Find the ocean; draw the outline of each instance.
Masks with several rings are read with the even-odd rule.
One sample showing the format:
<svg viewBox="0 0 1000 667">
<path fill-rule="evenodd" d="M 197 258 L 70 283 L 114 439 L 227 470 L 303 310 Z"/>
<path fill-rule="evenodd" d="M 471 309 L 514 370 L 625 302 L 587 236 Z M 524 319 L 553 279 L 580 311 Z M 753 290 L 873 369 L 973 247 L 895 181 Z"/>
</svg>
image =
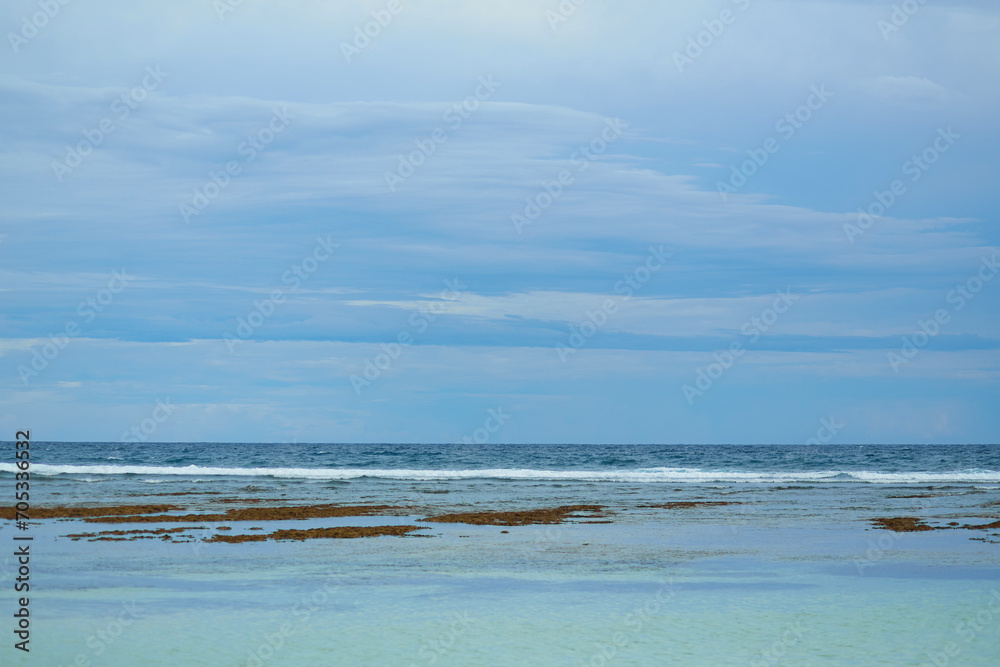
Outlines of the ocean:
<svg viewBox="0 0 1000 667">
<path fill-rule="evenodd" d="M 234 508 L 321 504 L 393 506 L 390 514 L 261 522 L 224 520 L 199 523 L 177 539 L 75 540 L 67 535 L 111 529 L 178 527 L 182 523 L 96 524 L 73 518 L 32 521 L 32 654 L 3 650 L 3 664 L 68 665 L 667 665 L 1000 665 L 1000 528 L 980 528 L 1000 519 L 1000 446 L 762 446 L 150 443 L 32 443 L 31 447 L 32 507 L 102 506 L 170 503 L 168 514 L 208 513 Z M 601 505 L 600 515 L 576 515 L 559 524 L 499 526 L 422 521 L 441 514 L 550 508 L 568 505 Z M 250 535 L 249 531 L 404 525 L 419 527 L 408 535 L 295 541 L 204 542 L 209 535 Z M 874 518 L 914 517 L 925 529 L 899 533 L 875 527 Z M 11 557 L 2 562 L 3 604 L 13 610 Z M 14 465 L 0 462 L 0 477 L 13 499 Z M 0 526 L 8 545 L 16 530 L 7 519 Z"/>
</svg>

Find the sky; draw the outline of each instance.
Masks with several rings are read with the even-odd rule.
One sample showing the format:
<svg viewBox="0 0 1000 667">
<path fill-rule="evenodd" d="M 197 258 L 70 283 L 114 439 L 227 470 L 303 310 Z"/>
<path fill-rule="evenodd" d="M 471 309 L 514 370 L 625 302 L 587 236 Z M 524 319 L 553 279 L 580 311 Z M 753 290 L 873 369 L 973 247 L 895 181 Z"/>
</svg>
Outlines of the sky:
<svg viewBox="0 0 1000 667">
<path fill-rule="evenodd" d="M 1000 6 L 991 1 L 602 0 L 150 1 L 8 0 L 0 9 L 0 436 L 29 428 L 35 440 L 80 441 L 527 443 L 995 443 L 1000 429 L 1000 290 L 996 182 L 1000 137 Z"/>
</svg>

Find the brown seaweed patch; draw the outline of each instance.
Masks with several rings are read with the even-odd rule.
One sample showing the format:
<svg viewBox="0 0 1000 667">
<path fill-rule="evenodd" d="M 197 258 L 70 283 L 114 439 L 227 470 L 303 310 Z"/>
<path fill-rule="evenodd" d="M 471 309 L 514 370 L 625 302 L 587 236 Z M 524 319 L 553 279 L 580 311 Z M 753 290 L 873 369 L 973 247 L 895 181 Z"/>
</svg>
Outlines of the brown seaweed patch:
<svg viewBox="0 0 1000 667">
<path fill-rule="evenodd" d="M 583 512 L 590 514 L 585 518 L 601 518 L 602 505 L 570 505 L 551 508 L 519 511 L 497 512 L 477 512 L 448 514 L 422 519 L 422 521 L 450 523 L 460 523 L 476 525 L 517 526 L 537 524 L 556 524 L 564 522 L 567 518 L 581 518 L 572 515 Z"/>
<path fill-rule="evenodd" d="M 178 527 L 173 528 L 122 530 L 101 531 L 94 533 L 82 533 L 70 534 L 63 536 L 76 539 L 83 538 L 91 538 L 101 536 L 117 536 L 147 534 L 156 535 L 160 535 L 170 533 L 176 533 L 198 528 L 200 527 Z"/>
<path fill-rule="evenodd" d="M 217 502 L 230 504 L 239 503 L 255 503 L 253 504 L 264 502 L 282 502 L 285 500 L 281 498 L 246 498 L 231 497 L 227 498 L 214 499 Z"/>
<path fill-rule="evenodd" d="M 974 529 L 983 530 L 996 529 L 1000 528 L 1000 520 L 987 524 L 975 525 L 967 524 L 959 527 L 962 529 Z"/>
<path fill-rule="evenodd" d="M 171 534 L 194 530 L 205 529 L 205 527 L 195 526 L 191 527 L 165 528 L 147 530 L 138 529 L 134 530 L 122 530 L 102 531 L 94 533 L 81 533 L 64 535 L 75 541 L 86 538 L 90 541 L 131 541 L 139 539 L 154 539 L 158 537 L 164 540 L 173 539 Z"/>
<path fill-rule="evenodd" d="M 953 521 L 944 526 L 929 526 L 922 519 L 911 517 L 897 517 L 895 518 L 881 518 L 871 520 L 875 527 L 901 532 L 909 532 L 933 530 L 953 530 L 957 529 L 976 530 L 987 530 L 1000 529 L 1000 520 L 985 524 L 969 524 L 961 525 Z"/>
<path fill-rule="evenodd" d="M 294 529 L 278 530 L 273 533 L 264 535 L 223 535 L 215 534 L 204 542 L 216 542 L 237 543 L 251 541 L 264 541 L 268 539 L 301 541 L 309 539 L 346 539 L 382 536 L 387 535 L 402 536 L 417 530 L 429 530 L 425 527 L 403 525 L 401 526 L 387 526 L 315 528 L 302 530 Z"/>
<path fill-rule="evenodd" d="M 639 507 L 648 508 L 677 509 L 684 509 L 708 506 L 722 506 L 729 505 L 742 504 L 744 503 L 733 501 L 676 501 L 663 504 L 647 505 L 642 505 Z"/>
<path fill-rule="evenodd" d="M 261 507 L 230 509 L 222 514 L 149 515 L 137 516 L 102 516 L 84 519 L 89 522 L 105 523 L 176 522 L 211 522 L 295 520 L 352 516 L 365 516 L 398 513 L 406 508 L 386 505 L 342 506 L 326 504 L 318 505 L 276 507 Z"/>
<path fill-rule="evenodd" d="M 161 504 L 152 504 L 148 505 L 127 505 L 96 507 L 34 507 L 27 513 L 31 519 L 66 518 L 78 518 L 149 514 L 183 509 L 175 505 Z M 14 520 L 15 516 L 15 507 L 0 507 L 0 519 Z"/>
<path fill-rule="evenodd" d="M 141 539 L 157 539 L 157 536 L 149 535 L 136 535 L 138 536 L 124 537 L 101 536 L 87 540 L 91 542 L 100 541 L 133 541 Z M 167 540 L 171 539 L 171 535 L 164 535 L 159 537 L 162 539 Z M 79 539 L 78 537 L 73 539 Z"/>
<path fill-rule="evenodd" d="M 890 530 L 896 532 L 914 532 L 934 530 L 934 527 L 928 525 L 921 519 L 914 517 L 896 517 L 892 518 L 877 518 L 871 520 L 875 527 Z"/>
<path fill-rule="evenodd" d="M 231 535 L 215 534 L 210 538 L 203 541 L 208 542 L 214 542 L 237 543 L 256 541 L 266 541 L 271 536 L 262 534 L 246 535 Z"/>
</svg>

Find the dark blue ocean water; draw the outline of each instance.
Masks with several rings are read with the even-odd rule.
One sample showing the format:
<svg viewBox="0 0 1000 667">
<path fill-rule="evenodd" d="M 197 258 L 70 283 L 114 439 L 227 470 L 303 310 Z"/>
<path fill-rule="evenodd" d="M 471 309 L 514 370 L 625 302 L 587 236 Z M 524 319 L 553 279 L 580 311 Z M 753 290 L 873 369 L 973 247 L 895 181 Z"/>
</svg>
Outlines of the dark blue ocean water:
<svg viewBox="0 0 1000 667">
<path fill-rule="evenodd" d="M 409 444 L 137 443 L 36 443 L 31 448 L 35 473 L 67 475 L 268 476 L 341 479 L 376 477 L 407 479 L 480 478 L 543 479 L 594 479 L 653 482 L 760 481 L 818 481 L 903 482 L 1000 482 L 1000 445 L 876 445 L 854 446 L 673 445 L 509 445 Z M 12 472 L 11 464 L 0 464 L 0 471 Z"/>
<path fill-rule="evenodd" d="M 682 498 L 693 492 L 743 493 L 794 488 L 883 494 L 906 486 L 977 491 L 1000 489 L 1000 446 L 890 446 L 628 445 L 292 444 L 214 443 L 35 443 L 31 446 L 35 490 L 44 501 L 118 500 L 124 496 L 164 495 L 176 491 L 241 495 L 261 493 L 288 500 L 355 502 L 362 498 L 407 503 L 424 493 L 451 493 L 449 500 L 487 503 L 518 499 L 538 503 L 557 497 L 572 501 L 588 497 L 613 498 L 631 494 L 654 500 L 667 496 Z M 13 463 L 0 463 L 0 479 L 13 476 Z"/>
</svg>

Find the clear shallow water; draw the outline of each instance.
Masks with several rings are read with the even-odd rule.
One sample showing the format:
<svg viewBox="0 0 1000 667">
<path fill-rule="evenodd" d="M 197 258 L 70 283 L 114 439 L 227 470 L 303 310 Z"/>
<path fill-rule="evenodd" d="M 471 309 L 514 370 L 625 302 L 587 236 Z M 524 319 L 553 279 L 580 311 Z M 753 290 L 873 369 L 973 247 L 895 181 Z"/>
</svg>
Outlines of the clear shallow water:
<svg viewBox="0 0 1000 667">
<path fill-rule="evenodd" d="M 594 503 L 606 505 L 613 523 L 510 527 L 425 524 L 424 537 L 229 544 L 70 541 L 61 535 L 109 526 L 47 521 L 34 527 L 33 577 L 39 581 L 31 663 L 14 654 L 9 664 L 71 665 L 81 654 L 94 665 L 603 665 L 875 665 L 920 664 L 996 665 L 1000 658 L 1000 574 L 1000 544 L 970 540 L 990 533 L 961 530 L 900 534 L 868 529 L 875 516 L 918 516 L 940 526 L 950 521 L 988 523 L 1000 510 L 1000 447 L 766 447 L 262 445 L 32 444 L 38 504 L 170 502 L 195 510 L 219 507 L 210 494 L 170 498 L 145 494 L 206 492 L 287 502 L 384 503 L 413 507 L 414 515 L 275 522 L 266 528 L 412 524 L 433 513 Z M 737 502 L 729 506 L 668 510 L 642 506 L 696 499 Z M 170 467 L 170 471 L 127 472 L 119 466 Z M 3 570 L 4 603 L 9 605 L 9 570 Z M 305 475 L 274 472 L 277 468 L 314 470 Z M 10 539 L 10 523 L 0 522 L 1 539 Z M 515 477 L 497 470 L 541 473 Z M 343 471 L 389 471 L 365 476 Z M 667 471 L 672 477 L 635 476 Z"/>
</svg>

